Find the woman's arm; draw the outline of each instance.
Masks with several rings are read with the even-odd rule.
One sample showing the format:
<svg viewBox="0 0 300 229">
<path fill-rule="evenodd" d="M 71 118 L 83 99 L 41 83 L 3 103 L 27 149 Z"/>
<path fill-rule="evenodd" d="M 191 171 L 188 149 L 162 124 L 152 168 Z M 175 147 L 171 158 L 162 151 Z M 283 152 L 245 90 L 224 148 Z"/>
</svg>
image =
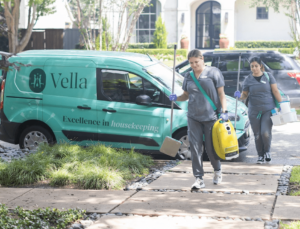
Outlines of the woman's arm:
<svg viewBox="0 0 300 229">
<path fill-rule="evenodd" d="M 181 95 L 177 97 L 177 101 L 184 101 L 188 100 L 189 96 L 189 93 L 187 91 L 183 91 L 185 92 Z"/>
<path fill-rule="evenodd" d="M 242 91 L 241 98 L 240 96 L 239 100 L 246 100 L 248 97 L 249 92 L 247 91 Z"/>
<path fill-rule="evenodd" d="M 224 90 L 224 87 L 221 87 L 217 88 L 217 89 L 220 101 L 222 106 L 222 110 L 223 112 L 227 110 L 226 98 Z"/>
<path fill-rule="evenodd" d="M 282 102 L 282 98 L 278 89 L 277 84 L 271 84 L 271 89 L 274 96 L 278 102 Z"/>
</svg>

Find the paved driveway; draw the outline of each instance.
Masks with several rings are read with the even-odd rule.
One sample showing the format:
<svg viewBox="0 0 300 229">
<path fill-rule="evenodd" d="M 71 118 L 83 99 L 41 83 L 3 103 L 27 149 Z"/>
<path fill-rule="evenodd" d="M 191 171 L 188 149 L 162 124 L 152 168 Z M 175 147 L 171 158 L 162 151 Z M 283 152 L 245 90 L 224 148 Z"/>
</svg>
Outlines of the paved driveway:
<svg viewBox="0 0 300 229">
<path fill-rule="evenodd" d="M 272 164 L 284 164 L 293 165 L 300 164 L 300 122 L 292 123 L 281 126 L 273 127 L 273 137 L 271 150 L 272 160 Z M 253 134 L 252 132 L 250 144 L 247 151 L 241 153 L 239 158 L 232 161 L 237 162 L 255 163 L 257 159 L 257 153 L 255 147 Z"/>
</svg>

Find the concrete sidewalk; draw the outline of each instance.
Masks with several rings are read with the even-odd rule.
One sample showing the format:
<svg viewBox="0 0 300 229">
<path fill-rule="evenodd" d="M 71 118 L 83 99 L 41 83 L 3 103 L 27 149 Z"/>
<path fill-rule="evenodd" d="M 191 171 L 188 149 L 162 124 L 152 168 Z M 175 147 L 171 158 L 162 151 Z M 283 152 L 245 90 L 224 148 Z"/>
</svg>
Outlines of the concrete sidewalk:
<svg viewBox="0 0 300 229">
<path fill-rule="evenodd" d="M 147 186 L 146 190 L 136 191 L 107 191 L 63 189 L 36 189 L 14 188 L 0 188 L 0 202 L 5 204 L 10 208 L 20 206 L 26 209 L 33 209 L 50 207 L 59 209 L 80 208 L 95 213 L 110 214 L 101 218 L 88 228 L 113 228 L 117 229 L 130 228 L 167 228 L 158 225 L 169 225 L 175 228 L 264 228 L 264 220 L 282 219 L 299 220 L 298 210 L 300 206 L 300 201 L 298 197 L 280 196 L 275 195 L 278 185 L 278 181 L 282 172 L 283 166 L 277 166 L 267 165 L 261 166 L 238 163 L 223 163 L 223 182 L 219 185 L 213 185 L 209 162 L 205 163 L 206 172 L 205 177 L 206 188 L 191 193 L 190 186 L 194 180 L 192 173 L 189 173 L 191 166 L 190 162 L 183 162 Z M 112 214 L 122 216 L 113 218 Z M 207 221 L 206 218 L 215 220 Z M 250 221 L 244 223 L 242 220 Z M 145 217 L 136 217 L 140 215 Z"/>
</svg>

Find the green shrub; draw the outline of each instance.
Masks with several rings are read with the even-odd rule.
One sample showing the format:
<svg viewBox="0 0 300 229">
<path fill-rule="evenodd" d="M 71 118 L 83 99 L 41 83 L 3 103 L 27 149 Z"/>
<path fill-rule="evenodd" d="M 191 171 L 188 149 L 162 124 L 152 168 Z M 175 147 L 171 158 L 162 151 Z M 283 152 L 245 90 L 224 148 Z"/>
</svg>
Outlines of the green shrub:
<svg viewBox="0 0 300 229">
<path fill-rule="evenodd" d="M 151 157 L 140 154 L 133 151 L 118 150 L 98 144 L 84 148 L 77 145 L 61 144 L 57 144 L 51 147 L 46 145 L 40 146 L 37 154 L 31 154 L 23 160 L 14 160 L 10 163 L 4 162 L 0 162 L 0 185 L 11 186 L 30 184 L 46 179 L 49 179 L 51 185 L 59 185 L 74 184 L 86 189 L 122 189 L 127 181 L 132 179 L 136 176 L 140 176 L 148 173 L 148 169 L 153 163 Z"/>
<path fill-rule="evenodd" d="M 174 51 L 171 49 L 128 49 L 125 51 L 129 52 L 145 54 L 153 55 L 157 55 L 161 54 L 162 55 L 174 55 Z M 185 57 L 187 57 L 188 51 L 189 50 L 183 49 L 178 49 L 177 51 L 177 55 L 181 55 Z"/>
<path fill-rule="evenodd" d="M 281 48 L 277 50 L 280 52 L 286 54 L 293 54 L 294 50 L 294 48 Z"/>
<path fill-rule="evenodd" d="M 295 47 L 294 41 L 236 41 L 235 43 L 235 47 L 238 48 L 291 48 Z"/>
<path fill-rule="evenodd" d="M 278 51 L 285 54 L 293 54 L 294 50 L 294 48 L 231 48 L 229 49 L 217 49 L 213 50 L 216 52 L 221 51 L 251 51 Z"/>
<path fill-rule="evenodd" d="M 155 23 L 155 31 L 153 35 L 153 40 L 155 48 L 162 49 L 166 49 L 167 47 L 167 33 L 165 25 L 166 24 L 162 21 L 162 17 L 160 15 Z"/>
<path fill-rule="evenodd" d="M 155 49 L 154 43 L 153 42 L 151 43 L 132 43 L 128 44 L 128 49 L 144 49 L 142 48 L 147 49 Z M 167 45 L 167 49 L 173 49 L 174 47 L 174 45 L 178 44 L 176 43 L 168 43 Z"/>
</svg>

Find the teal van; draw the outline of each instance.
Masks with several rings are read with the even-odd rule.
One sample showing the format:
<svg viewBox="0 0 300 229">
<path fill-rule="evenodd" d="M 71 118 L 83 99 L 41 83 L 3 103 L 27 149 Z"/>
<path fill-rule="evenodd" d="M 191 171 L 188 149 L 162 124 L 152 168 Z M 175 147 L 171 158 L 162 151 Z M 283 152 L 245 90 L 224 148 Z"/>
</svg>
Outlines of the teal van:
<svg viewBox="0 0 300 229">
<path fill-rule="evenodd" d="M 4 74 L 1 90 L 0 116 L 1 120 L 0 131 L 0 140 L 19 145 L 30 150 L 35 150 L 40 143 L 68 142 L 85 146 L 100 142 L 106 145 L 118 148 L 134 148 L 138 151 L 153 154 L 157 154 L 164 139 L 170 132 L 170 102 L 168 98 L 171 92 L 172 80 L 172 69 L 146 55 L 122 52 L 75 51 L 57 50 L 37 50 L 23 52 L 7 60 L 12 63 L 23 63 L 28 67 L 20 66 L 19 70 L 12 68 Z M 173 137 L 183 142 L 182 148 L 179 150 L 178 157 L 184 159 L 190 158 L 189 145 L 187 135 L 187 102 L 176 102 L 174 112 Z M 241 151 L 246 150 L 249 139 L 249 124 L 246 105 L 239 102 L 238 107 L 237 132 Z M 182 94 L 183 77 L 176 73 L 175 88 L 175 94 Z M 235 100 L 227 96 L 229 116 L 234 122 Z"/>
</svg>

